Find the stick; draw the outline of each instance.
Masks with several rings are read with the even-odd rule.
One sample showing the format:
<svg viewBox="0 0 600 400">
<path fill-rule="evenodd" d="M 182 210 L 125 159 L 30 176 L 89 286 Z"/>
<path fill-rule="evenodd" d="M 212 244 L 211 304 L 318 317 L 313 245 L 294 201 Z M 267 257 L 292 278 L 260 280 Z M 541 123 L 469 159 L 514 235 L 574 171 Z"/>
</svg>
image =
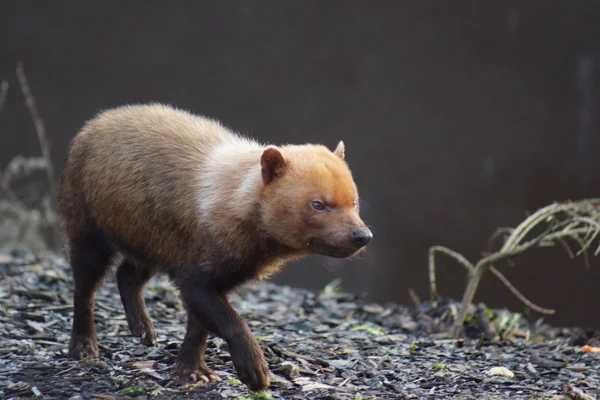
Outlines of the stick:
<svg viewBox="0 0 600 400">
<path fill-rule="evenodd" d="M 47 137 L 44 122 L 39 113 L 34 96 L 29 86 L 28 80 L 26 76 L 22 62 L 18 62 L 16 70 L 17 76 L 25 101 L 27 107 L 33 121 L 43 157 L 46 161 L 46 170 L 50 193 L 50 203 L 53 209 L 56 209 L 55 204 L 58 192 L 54 176 L 54 170 L 50 150 L 50 143 Z M 52 229 L 53 244 L 56 249 L 59 245 L 60 239 L 56 230 Z"/>
</svg>

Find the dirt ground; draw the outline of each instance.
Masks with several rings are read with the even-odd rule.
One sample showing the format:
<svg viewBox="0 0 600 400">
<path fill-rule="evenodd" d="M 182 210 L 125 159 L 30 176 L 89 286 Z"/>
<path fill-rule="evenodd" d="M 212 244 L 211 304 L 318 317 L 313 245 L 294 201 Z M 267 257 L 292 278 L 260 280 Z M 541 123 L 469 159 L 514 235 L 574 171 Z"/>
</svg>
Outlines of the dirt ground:
<svg viewBox="0 0 600 400">
<path fill-rule="evenodd" d="M 145 348 L 129 332 L 112 274 L 97 295 L 96 318 L 101 357 L 97 360 L 77 362 L 68 357 L 67 350 L 72 312 L 71 302 L 72 282 L 68 264 L 59 256 L 0 253 L 0 394 L 3 399 L 249 399 L 254 398 L 301 399 L 595 399 L 600 393 L 600 354 L 581 351 L 584 345 L 599 346 L 600 333 L 576 328 L 559 329 L 521 317 L 508 329 L 512 317 L 520 317 L 503 310 L 488 310 L 483 304 L 474 307 L 469 317 L 465 340 L 447 339 L 444 334 L 453 322 L 457 304 L 447 299 L 435 308 L 425 301 L 419 307 L 373 304 L 358 296 L 337 291 L 333 286 L 319 293 L 285 287 L 263 282 L 254 284 L 231 296 L 233 305 L 248 322 L 266 354 L 272 374 L 272 384 L 267 393 L 251 394 L 238 380 L 225 342 L 210 336 L 207 354 L 207 364 L 215 370 L 221 382 L 180 388 L 173 374 L 174 361 L 185 332 L 185 315 L 176 291 L 162 278 L 153 278 L 144 292 L 158 335 L 157 347 Z"/>
</svg>

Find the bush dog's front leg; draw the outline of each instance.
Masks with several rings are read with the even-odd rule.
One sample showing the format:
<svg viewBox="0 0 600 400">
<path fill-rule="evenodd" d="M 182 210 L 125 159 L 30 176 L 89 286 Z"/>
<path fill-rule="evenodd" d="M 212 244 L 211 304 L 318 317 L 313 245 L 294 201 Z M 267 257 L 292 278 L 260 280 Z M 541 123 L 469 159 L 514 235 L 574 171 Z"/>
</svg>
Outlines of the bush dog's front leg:
<svg viewBox="0 0 600 400">
<path fill-rule="evenodd" d="M 185 337 L 182 344 L 179 349 L 177 360 L 178 368 L 178 376 L 182 384 L 194 383 L 200 380 L 207 382 L 212 381 L 219 381 L 219 379 L 214 373 L 206 364 L 205 360 L 206 342 L 208 334 L 207 330 L 195 316 L 195 314 L 188 310 L 187 317 L 187 329 Z"/>
<path fill-rule="evenodd" d="M 190 312 L 194 314 L 200 324 L 208 330 L 222 338 L 227 342 L 233 362 L 240 379 L 244 383 L 253 391 L 265 391 L 270 384 L 268 364 L 260 347 L 246 323 L 230 304 L 225 294 L 205 289 L 188 283 L 183 285 L 180 290 L 184 301 Z M 186 335 L 182 348 L 188 349 L 194 340 L 198 344 L 197 338 L 193 339 L 190 335 Z"/>
</svg>

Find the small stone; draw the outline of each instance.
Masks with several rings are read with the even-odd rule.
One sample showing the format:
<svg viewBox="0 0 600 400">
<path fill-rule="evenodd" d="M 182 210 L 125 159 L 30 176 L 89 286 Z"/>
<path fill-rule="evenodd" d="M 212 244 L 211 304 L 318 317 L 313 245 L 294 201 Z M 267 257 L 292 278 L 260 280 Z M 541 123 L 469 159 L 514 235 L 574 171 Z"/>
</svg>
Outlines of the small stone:
<svg viewBox="0 0 600 400">
<path fill-rule="evenodd" d="M 293 383 L 286 379 L 275 374 L 271 373 L 270 372 L 271 383 L 275 385 L 279 385 L 287 387 L 289 387 L 293 386 Z"/>
<path fill-rule="evenodd" d="M 295 364 L 291 362 L 287 361 L 286 361 L 281 364 L 281 369 L 283 374 L 287 377 L 291 379 L 296 378 L 299 374 L 299 367 Z"/>
<path fill-rule="evenodd" d="M 527 363 L 526 367 L 527 371 L 535 375 L 537 375 L 537 371 L 534 365 L 530 363 Z"/>
<path fill-rule="evenodd" d="M 504 367 L 494 367 L 492 368 L 485 373 L 488 375 L 492 375 L 490 376 L 496 375 L 503 376 L 507 378 L 512 378 L 514 377 L 514 373 L 508 369 Z"/>
<path fill-rule="evenodd" d="M 17 381 L 19 382 L 10 382 L 7 387 L 10 390 L 15 391 L 19 391 L 24 390 L 29 388 L 31 386 L 27 383 L 22 381 Z"/>
<path fill-rule="evenodd" d="M 363 306 L 363 310 L 368 313 L 375 314 L 379 314 L 383 312 L 383 308 L 382 306 L 377 304 L 372 304 L 374 305 L 367 305 Z"/>
<path fill-rule="evenodd" d="M 39 333 L 43 333 L 44 331 L 44 325 L 38 322 L 30 320 L 28 320 L 27 319 L 26 324 L 35 331 Z"/>
<path fill-rule="evenodd" d="M 382 336 L 376 337 L 372 339 L 374 342 L 382 344 L 390 344 L 401 341 L 402 339 L 397 335 L 386 335 Z"/>
</svg>

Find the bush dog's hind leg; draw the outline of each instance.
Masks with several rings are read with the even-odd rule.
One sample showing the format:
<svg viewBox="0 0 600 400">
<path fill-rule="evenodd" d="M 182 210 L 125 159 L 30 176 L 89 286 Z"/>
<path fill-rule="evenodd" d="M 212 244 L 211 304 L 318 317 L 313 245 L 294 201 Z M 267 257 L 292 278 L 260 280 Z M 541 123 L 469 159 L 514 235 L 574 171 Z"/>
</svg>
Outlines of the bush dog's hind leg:
<svg viewBox="0 0 600 400">
<path fill-rule="evenodd" d="M 98 357 L 99 353 L 93 312 L 95 292 L 110 265 L 110 260 L 114 253 L 110 246 L 100 234 L 95 232 L 88 232 L 69 242 L 69 256 L 74 282 L 73 307 L 73 321 L 69 349 L 69 353 L 73 358 L 78 359 L 89 357 Z"/>
<path fill-rule="evenodd" d="M 178 375 L 182 384 L 194 383 L 200 380 L 207 381 L 218 381 L 219 379 L 214 372 L 206 365 L 205 358 L 206 342 L 208 334 L 207 330 L 195 316 L 195 314 L 188 309 L 187 318 L 187 331 L 183 342 L 180 347 L 177 358 L 178 364 Z"/>
<path fill-rule="evenodd" d="M 260 347 L 246 323 L 230 304 L 225 294 L 206 288 L 202 281 L 188 278 L 179 287 L 182 297 L 190 312 L 194 314 L 200 324 L 208 330 L 222 338 L 227 342 L 234 365 L 239 377 L 240 381 L 247 385 L 251 391 L 259 391 L 266 390 L 270 383 L 268 364 Z M 199 347 L 199 334 L 189 336 L 186 334 L 187 344 L 185 340 L 180 349 L 186 350 L 191 347 Z"/>
<path fill-rule="evenodd" d="M 117 271 L 117 282 L 120 295 L 124 308 L 129 328 L 133 336 L 139 337 L 142 344 L 146 346 L 154 346 L 156 341 L 156 336 L 151 319 L 148 315 L 146 305 L 142 291 L 144 286 L 154 274 L 155 270 L 153 267 L 146 265 L 139 265 L 126 258 L 122 262 Z"/>
</svg>

